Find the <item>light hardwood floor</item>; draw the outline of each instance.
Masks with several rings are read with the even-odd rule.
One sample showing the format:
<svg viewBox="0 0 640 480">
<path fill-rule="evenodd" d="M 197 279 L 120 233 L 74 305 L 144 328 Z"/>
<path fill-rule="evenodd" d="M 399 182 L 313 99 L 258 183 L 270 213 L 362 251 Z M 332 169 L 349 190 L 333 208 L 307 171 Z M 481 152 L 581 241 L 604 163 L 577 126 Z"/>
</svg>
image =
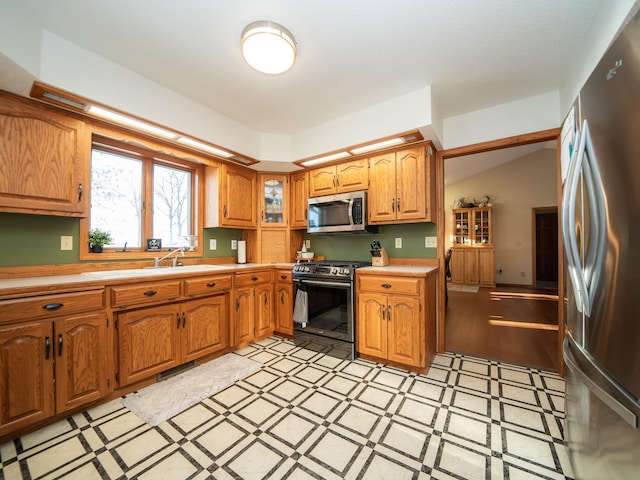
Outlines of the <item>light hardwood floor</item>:
<svg viewBox="0 0 640 480">
<path fill-rule="evenodd" d="M 445 335 L 446 351 L 473 355 L 489 359 L 557 371 L 557 316 L 558 300 L 556 291 L 521 287 L 481 287 L 477 293 L 449 291 L 449 300 L 446 310 Z"/>
</svg>

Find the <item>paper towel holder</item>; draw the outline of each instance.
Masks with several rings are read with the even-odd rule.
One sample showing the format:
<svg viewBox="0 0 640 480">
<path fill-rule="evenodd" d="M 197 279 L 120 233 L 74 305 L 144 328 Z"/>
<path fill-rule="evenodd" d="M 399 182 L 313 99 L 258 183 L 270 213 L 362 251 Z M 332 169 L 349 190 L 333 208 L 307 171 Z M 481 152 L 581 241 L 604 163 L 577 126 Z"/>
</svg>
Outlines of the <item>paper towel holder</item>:
<svg viewBox="0 0 640 480">
<path fill-rule="evenodd" d="M 238 254 L 237 263 L 240 264 L 245 264 L 247 263 L 246 258 L 246 241 L 242 240 L 239 240 L 237 244 L 237 250 Z"/>
</svg>

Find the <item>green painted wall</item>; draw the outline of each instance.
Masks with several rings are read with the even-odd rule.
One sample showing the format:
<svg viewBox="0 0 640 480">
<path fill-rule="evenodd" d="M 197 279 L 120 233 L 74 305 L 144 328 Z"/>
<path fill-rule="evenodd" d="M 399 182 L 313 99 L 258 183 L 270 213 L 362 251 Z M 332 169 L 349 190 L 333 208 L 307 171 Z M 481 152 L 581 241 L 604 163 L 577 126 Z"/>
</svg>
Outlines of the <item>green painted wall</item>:
<svg viewBox="0 0 640 480">
<path fill-rule="evenodd" d="M 0 267 L 79 263 L 79 218 L 5 213 L 0 213 Z M 304 237 L 311 240 L 311 251 L 328 259 L 349 260 L 370 260 L 369 245 L 373 240 L 379 240 L 390 257 L 413 258 L 436 258 L 436 248 L 424 248 L 424 236 L 436 236 L 436 225 L 431 223 L 381 226 L 377 235 L 308 235 Z M 204 236 L 198 241 L 203 242 L 205 258 L 232 257 L 237 256 L 237 251 L 231 249 L 231 240 L 239 240 L 242 236 L 241 229 L 215 228 L 204 229 Z M 60 236 L 73 236 L 73 251 L 60 251 Z M 396 237 L 403 238 L 403 249 L 396 249 L 394 245 Z M 214 237 L 217 242 L 217 250 L 209 250 L 209 241 Z"/>
<path fill-rule="evenodd" d="M 79 219 L 69 217 L 0 213 L 0 267 L 80 263 L 79 256 Z M 231 251 L 231 239 L 241 239 L 241 229 L 211 228 L 204 231 L 204 257 L 208 258 L 221 257 L 236 257 L 236 251 Z M 73 236 L 73 249 L 69 251 L 60 251 L 60 236 Z M 217 238 L 217 249 L 213 251 L 209 250 L 209 238 Z"/>
<path fill-rule="evenodd" d="M 313 251 L 317 255 L 324 255 L 327 259 L 338 260 L 349 260 L 370 261 L 370 243 L 374 240 L 378 240 L 390 258 L 437 258 L 436 248 L 425 248 L 425 236 L 436 236 L 436 223 L 420 223 L 416 224 L 409 224 L 380 226 L 377 234 L 341 235 L 308 234 L 304 237 L 312 242 L 309 251 Z M 402 238 L 402 248 L 395 248 L 395 238 Z"/>
</svg>

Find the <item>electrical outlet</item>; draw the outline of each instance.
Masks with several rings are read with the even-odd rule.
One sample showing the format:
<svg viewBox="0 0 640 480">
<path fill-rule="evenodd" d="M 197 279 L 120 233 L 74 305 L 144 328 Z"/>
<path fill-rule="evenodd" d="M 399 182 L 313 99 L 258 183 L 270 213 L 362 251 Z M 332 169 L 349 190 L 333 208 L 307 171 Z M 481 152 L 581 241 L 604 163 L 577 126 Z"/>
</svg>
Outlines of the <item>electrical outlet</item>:
<svg viewBox="0 0 640 480">
<path fill-rule="evenodd" d="M 231 249 L 233 250 L 237 250 L 237 240 L 232 240 L 231 243 Z"/>
<path fill-rule="evenodd" d="M 209 248 L 211 250 L 216 250 L 217 248 L 217 240 L 215 239 L 210 239 L 210 243 Z"/>
<path fill-rule="evenodd" d="M 307 249 L 311 248 L 311 242 L 308 238 L 308 240 L 305 240 L 305 245 Z"/>
<path fill-rule="evenodd" d="M 395 248 L 399 248 L 398 249 L 402 248 L 402 238 L 395 238 Z"/>
<path fill-rule="evenodd" d="M 520 272 L 521 277 L 526 277 L 526 272 L 522 271 L 523 272 Z"/>
<path fill-rule="evenodd" d="M 425 237 L 425 248 L 436 248 L 437 246 L 437 237 L 433 236 L 429 237 Z"/>
<path fill-rule="evenodd" d="M 61 236 L 60 239 L 60 250 L 67 251 L 73 250 L 73 237 L 71 236 Z"/>
</svg>

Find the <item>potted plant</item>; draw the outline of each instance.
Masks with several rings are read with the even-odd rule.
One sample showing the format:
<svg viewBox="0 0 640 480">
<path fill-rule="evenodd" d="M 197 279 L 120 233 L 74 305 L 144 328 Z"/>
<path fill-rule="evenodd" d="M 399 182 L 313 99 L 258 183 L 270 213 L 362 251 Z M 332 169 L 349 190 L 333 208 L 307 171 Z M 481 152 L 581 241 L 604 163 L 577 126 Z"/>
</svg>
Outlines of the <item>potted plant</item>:
<svg viewBox="0 0 640 480">
<path fill-rule="evenodd" d="M 89 231 L 88 243 L 90 244 L 90 249 L 95 253 L 101 253 L 103 250 L 103 246 L 109 244 L 113 242 L 110 232 L 105 231 L 95 228 Z"/>
</svg>

